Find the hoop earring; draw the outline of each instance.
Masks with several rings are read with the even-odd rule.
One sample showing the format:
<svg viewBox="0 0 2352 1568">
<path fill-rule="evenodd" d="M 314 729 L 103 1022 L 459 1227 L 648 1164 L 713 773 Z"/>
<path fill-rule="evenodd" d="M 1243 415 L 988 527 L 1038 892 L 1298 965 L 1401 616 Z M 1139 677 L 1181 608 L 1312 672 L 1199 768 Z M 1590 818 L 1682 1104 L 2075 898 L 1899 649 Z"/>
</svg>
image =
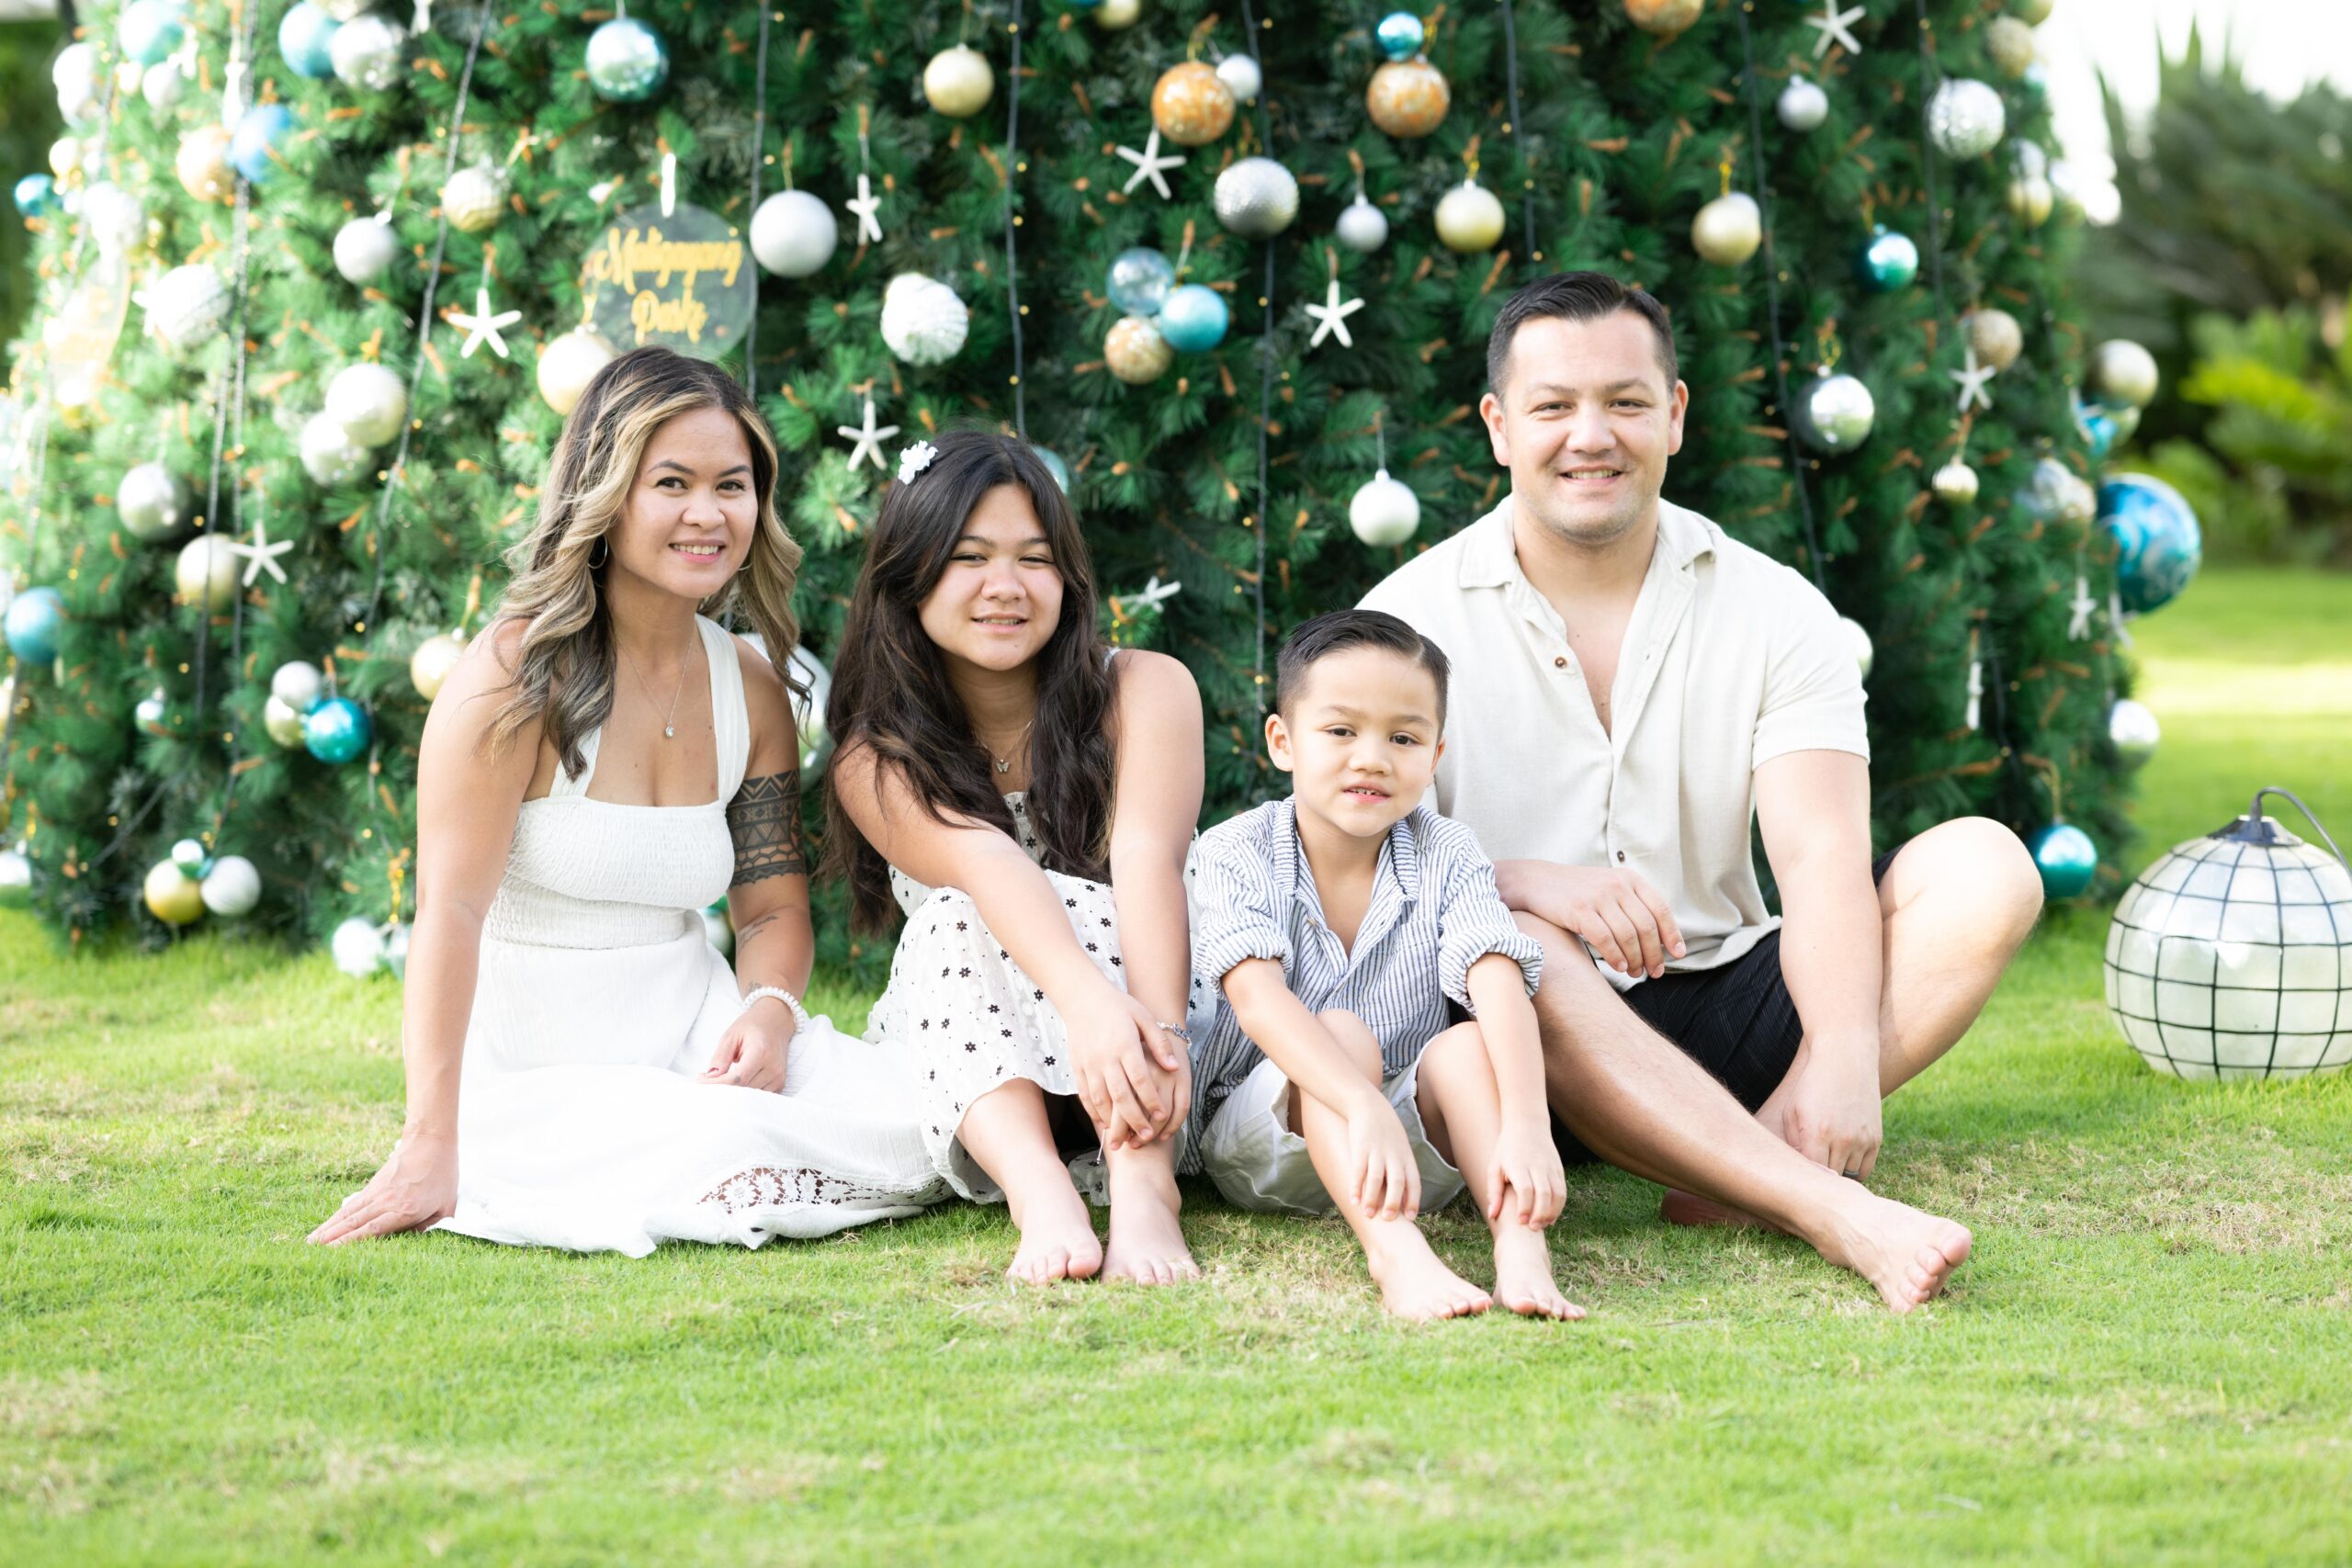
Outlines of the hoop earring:
<svg viewBox="0 0 2352 1568">
<path fill-rule="evenodd" d="M 601 570 L 609 558 L 609 547 L 605 536 L 599 536 L 594 543 L 594 548 L 602 552 L 593 557 L 588 563 L 592 571 Z"/>
<path fill-rule="evenodd" d="M 747 550 L 746 558 L 742 566 L 738 568 L 735 575 L 742 575 L 750 570 L 752 563 L 752 554 Z"/>
</svg>

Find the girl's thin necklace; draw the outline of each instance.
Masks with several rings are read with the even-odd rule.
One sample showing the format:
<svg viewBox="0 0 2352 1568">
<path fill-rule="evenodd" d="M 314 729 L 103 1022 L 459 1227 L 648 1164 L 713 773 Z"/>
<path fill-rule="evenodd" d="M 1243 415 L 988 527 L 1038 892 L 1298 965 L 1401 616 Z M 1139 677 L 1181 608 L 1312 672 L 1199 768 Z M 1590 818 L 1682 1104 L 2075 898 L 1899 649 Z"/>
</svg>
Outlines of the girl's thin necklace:
<svg viewBox="0 0 2352 1568">
<path fill-rule="evenodd" d="M 1000 756 L 990 751 L 996 773 L 1001 775 L 1009 773 L 1012 765 L 1011 757 L 1017 752 L 1027 739 L 1034 726 L 1034 715 L 1006 755 Z"/>
<path fill-rule="evenodd" d="M 686 658 L 682 653 L 679 680 L 665 716 L 662 734 L 665 739 L 674 738 L 674 716 L 676 707 L 682 695 L 687 663 Z M 650 699 L 655 699 L 655 693 L 644 677 L 640 667 L 623 643 L 620 649 Z"/>
</svg>

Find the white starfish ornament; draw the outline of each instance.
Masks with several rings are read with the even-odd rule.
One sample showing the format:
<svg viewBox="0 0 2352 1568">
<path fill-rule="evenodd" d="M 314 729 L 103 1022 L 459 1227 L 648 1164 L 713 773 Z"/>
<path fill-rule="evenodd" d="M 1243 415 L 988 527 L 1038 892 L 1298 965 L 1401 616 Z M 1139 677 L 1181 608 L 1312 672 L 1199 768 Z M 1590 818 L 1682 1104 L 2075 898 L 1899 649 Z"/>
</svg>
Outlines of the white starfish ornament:
<svg viewBox="0 0 2352 1568">
<path fill-rule="evenodd" d="M 896 436 L 899 429 L 898 425 L 876 426 L 875 405 L 870 395 L 864 399 L 862 426 L 837 426 L 837 433 L 854 443 L 848 465 L 854 469 L 863 461 L 869 460 L 877 470 L 888 471 L 881 452 L 881 443 Z"/>
</svg>

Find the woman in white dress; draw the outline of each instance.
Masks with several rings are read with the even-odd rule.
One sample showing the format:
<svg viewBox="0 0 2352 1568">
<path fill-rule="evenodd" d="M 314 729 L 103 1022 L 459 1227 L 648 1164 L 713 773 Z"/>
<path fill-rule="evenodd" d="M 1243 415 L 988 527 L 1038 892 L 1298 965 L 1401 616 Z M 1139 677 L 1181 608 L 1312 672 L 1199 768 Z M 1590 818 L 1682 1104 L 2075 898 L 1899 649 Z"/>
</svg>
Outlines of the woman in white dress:
<svg viewBox="0 0 2352 1568">
<path fill-rule="evenodd" d="M 643 1254 L 666 1238 L 759 1245 L 772 1235 L 815 1236 L 876 1218 L 909 1215 L 944 1194 L 913 1113 L 915 1072 L 907 1054 L 844 1036 L 800 1005 L 814 950 L 800 834 L 797 733 L 785 681 L 763 656 L 704 615 L 732 606 L 778 650 L 798 639 L 790 604 L 800 551 L 775 513 L 773 441 L 737 382 L 709 364 L 651 347 L 619 356 L 595 377 L 567 421 L 500 614 L 449 675 L 428 716 L 418 768 L 418 886 L 401 1030 L 408 1103 L 402 1135 L 379 1173 L 310 1236 L 334 1243 L 429 1225 L 502 1242 Z M 699 911 L 723 894 L 737 925 L 735 969 L 708 942 Z"/>
<path fill-rule="evenodd" d="M 888 990 L 872 1012 L 868 1040 L 917 1052 L 920 1128 L 938 1172 L 963 1197 L 1007 1202 L 1023 1238 L 1008 1272 L 1033 1283 L 1104 1274 L 1156 1284 L 1198 1276 L 1180 1231 L 1172 1158 L 1190 1103 L 1183 1027 L 1191 973 L 1183 868 L 1204 788 L 1202 715 L 1193 677 L 1173 658 L 1105 645 L 1088 553 L 1068 501 L 1034 452 L 1017 438 L 957 430 L 910 448 L 877 518 L 837 658 L 829 721 L 840 747 L 828 773 L 829 852 L 851 883 L 856 922 L 873 931 L 905 918 Z M 1109 1202 L 1109 1249 L 1098 1241 L 1081 1186 Z"/>
</svg>

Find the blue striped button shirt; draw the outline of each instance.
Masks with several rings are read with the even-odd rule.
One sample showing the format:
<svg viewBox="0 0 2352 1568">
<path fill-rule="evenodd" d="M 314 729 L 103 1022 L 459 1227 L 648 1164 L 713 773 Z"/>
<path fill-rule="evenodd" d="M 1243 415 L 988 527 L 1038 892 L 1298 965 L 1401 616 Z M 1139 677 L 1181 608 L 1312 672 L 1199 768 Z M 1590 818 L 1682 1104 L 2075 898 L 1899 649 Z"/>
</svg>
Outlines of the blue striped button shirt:
<svg viewBox="0 0 2352 1568">
<path fill-rule="evenodd" d="M 1381 1044 L 1385 1076 L 1393 1077 L 1415 1062 L 1425 1044 L 1448 1026 L 1447 1000 L 1471 1010 L 1465 977 L 1474 962 L 1497 952 L 1519 963 L 1531 995 L 1539 982 L 1541 945 L 1519 931 L 1498 893 L 1494 869 L 1469 829 L 1421 805 L 1392 827 L 1381 848 L 1372 895 L 1351 951 L 1329 927 L 1297 831 L 1295 801 L 1283 798 L 1227 820 L 1201 834 L 1194 853 L 1192 919 L 1193 982 L 1188 1027 L 1193 1038 L 1193 1106 L 1189 1130 L 1193 1149 L 1226 1097 L 1264 1057 L 1240 1027 L 1220 982 L 1234 966 L 1252 957 L 1280 962 L 1287 987 L 1313 1012 L 1343 1007 L 1362 1019 Z"/>
</svg>

